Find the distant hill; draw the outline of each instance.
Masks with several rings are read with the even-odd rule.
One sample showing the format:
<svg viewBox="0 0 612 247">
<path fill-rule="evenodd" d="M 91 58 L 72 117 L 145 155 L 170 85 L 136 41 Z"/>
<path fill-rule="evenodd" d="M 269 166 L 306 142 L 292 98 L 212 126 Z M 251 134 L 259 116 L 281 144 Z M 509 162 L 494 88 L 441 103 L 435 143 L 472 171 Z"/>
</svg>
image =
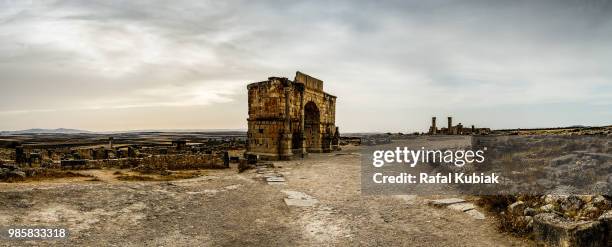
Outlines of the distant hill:
<svg viewBox="0 0 612 247">
<path fill-rule="evenodd" d="M 109 134 L 132 133 L 147 133 L 151 132 L 168 133 L 206 133 L 225 134 L 223 133 L 245 134 L 247 131 L 244 129 L 150 129 L 136 130 L 114 131 L 93 131 L 74 129 L 61 128 L 53 129 L 35 128 L 31 129 L 12 131 L 0 131 L 0 135 L 30 134 Z"/>
<path fill-rule="evenodd" d="M 96 133 L 134 133 L 155 132 L 160 132 L 177 133 L 183 132 L 187 133 L 202 132 L 208 133 L 213 132 L 247 132 L 247 130 L 245 129 L 134 129 L 134 130 L 112 131 L 101 131 Z"/>
<path fill-rule="evenodd" d="M 0 134 L 5 134 L 3 135 L 10 134 L 42 134 L 46 133 L 53 134 L 66 134 L 87 133 L 93 133 L 90 131 L 74 129 L 61 128 L 53 129 L 49 129 L 33 128 L 35 129 L 30 129 L 14 131 L 1 131 Z"/>
</svg>

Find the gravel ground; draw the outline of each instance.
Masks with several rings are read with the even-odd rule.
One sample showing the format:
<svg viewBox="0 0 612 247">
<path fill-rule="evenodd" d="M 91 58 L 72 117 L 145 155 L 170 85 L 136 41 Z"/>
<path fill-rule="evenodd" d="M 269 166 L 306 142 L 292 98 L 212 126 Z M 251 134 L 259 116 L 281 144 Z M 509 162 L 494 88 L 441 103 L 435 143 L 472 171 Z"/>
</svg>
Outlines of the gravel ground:
<svg viewBox="0 0 612 247">
<path fill-rule="evenodd" d="M 465 214 L 450 210 L 433 208 L 427 205 L 427 200 L 435 197 L 363 196 L 360 191 L 360 164 L 359 147 L 345 147 L 343 151 L 327 154 L 312 154 L 305 159 L 273 163 L 277 167 L 267 170 L 283 174 L 286 179 L 285 185 L 268 185 L 254 169 L 238 174 L 235 167 L 231 169 L 207 171 L 206 176 L 191 179 L 166 182 L 126 182 L 114 180 L 110 170 L 89 171 L 103 181 L 62 180 L 16 184 L 0 184 L 0 226 L 57 226 L 69 228 L 69 239 L 52 241 L 0 239 L 0 246 L 45 246 L 50 245 L 87 246 L 314 246 L 326 245 L 345 246 L 529 246 L 534 243 L 496 231 L 494 218 L 488 215 L 486 220 L 476 220 Z M 312 207 L 288 207 L 284 201 L 287 190 L 301 192 L 317 199 L 318 203 Z"/>
</svg>

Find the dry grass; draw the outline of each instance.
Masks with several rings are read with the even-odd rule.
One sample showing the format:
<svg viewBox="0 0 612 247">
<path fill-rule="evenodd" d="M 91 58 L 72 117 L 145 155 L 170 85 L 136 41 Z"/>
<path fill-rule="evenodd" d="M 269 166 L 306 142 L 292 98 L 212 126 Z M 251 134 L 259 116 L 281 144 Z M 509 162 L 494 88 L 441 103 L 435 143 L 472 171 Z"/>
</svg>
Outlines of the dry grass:
<svg viewBox="0 0 612 247">
<path fill-rule="evenodd" d="M 489 196 L 481 196 L 477 202 L 478 205 L 491 212 L 494 212 L 498 217 L 497 225 L 500 230 L 523 236 L 531 234 L 531 229 L 527 227 L 527 222 L 522 221 L 517 219 L 516 216 L 510 215 L 506 210 L 509 205 L 520 199 L 528 204 L 532 204 L 538 200 L 539 196 L 529 195 L 514 196 L 508 195 L 493 195 Z"/>
</svg>

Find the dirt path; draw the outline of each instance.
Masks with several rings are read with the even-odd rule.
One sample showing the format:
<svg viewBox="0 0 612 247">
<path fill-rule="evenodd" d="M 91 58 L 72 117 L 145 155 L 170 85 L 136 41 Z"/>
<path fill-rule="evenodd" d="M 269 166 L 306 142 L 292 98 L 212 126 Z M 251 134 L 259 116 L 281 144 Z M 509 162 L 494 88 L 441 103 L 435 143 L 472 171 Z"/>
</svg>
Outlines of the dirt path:
<svg viewBox="0 0 612 247">
<path fill-rule="evenodd" d="M 228 246 L 247 245 L 270 246 L 310 246 L 314 245 L 365 246 L 385 245 L 422 246 L 528 246 L 530 242 L 497 232 L 492 217 L 482 220 L 475 220 L 466 215 L 446 209 L 436 209 L 426 205 L 426 197 L 362 196 L 360 190 L 360 172 L 358 150 L 353 147 L 339 153 L 310 155 L 307 159 L 276 163 L 273 170 L 285 175 L 286 185 L 268 185 L 254 169 L 237 175 L 235 169 L 210 171 L 207 176 L 171 182 L 103 182 L 113 179 L 93 170 L 91 175 L 100 175 L 100 182 L 68 182 L 13 184 L 0 184 L 0 226 L 63 226 L 70 230 L 69 240 L 50 242 L 0 240 L 1 246 L 37 245 L 138 246 L 142 245 L 163 246 Z M 298 191 L 314 197 L 319 202 L 313 207 L 289 207 L 283 202 L 287 195 L 284 191 Z"/>
</svg>

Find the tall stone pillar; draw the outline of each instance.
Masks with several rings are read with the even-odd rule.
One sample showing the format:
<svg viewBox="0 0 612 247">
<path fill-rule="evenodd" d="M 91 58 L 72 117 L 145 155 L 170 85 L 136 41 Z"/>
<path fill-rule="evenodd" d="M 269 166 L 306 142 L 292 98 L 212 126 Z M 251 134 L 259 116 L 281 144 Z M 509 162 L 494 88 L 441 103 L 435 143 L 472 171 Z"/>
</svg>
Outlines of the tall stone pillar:
<svg viewBox="0 0 612 247">
<path fill-rule="evenodd" d="M 431 131 L 432 132 L 430 133 L 435 135 L 437 132 L 436 121 L 436 117 L 432 117 Z"/>
<path fill-rule="evenodd" d="M 289 160 L 293 156 L 292 152 L 291 147 L 292 134 L 290 128 L 290 98 L 291 88 L 286 85 L 284 89 L 285 97 L 285 102 L 284 121 L 283 130 L 281 136 L 281 143 L 280 147 L 281 149 L 279 154 L 279 158 L 283 160 Z"/>
<path fill-rule="evenodd" d="M 303 87 L 301 87 L 300 90 L 300 140 L 292 140 L 301 142 L 300 155 L 303 159 L 307 154 L 306 146 L 305 129 L 305 119 L 304 105 L 305 107 L 304 98 L 304 91 L 305 91 Z"/>
</svg>

